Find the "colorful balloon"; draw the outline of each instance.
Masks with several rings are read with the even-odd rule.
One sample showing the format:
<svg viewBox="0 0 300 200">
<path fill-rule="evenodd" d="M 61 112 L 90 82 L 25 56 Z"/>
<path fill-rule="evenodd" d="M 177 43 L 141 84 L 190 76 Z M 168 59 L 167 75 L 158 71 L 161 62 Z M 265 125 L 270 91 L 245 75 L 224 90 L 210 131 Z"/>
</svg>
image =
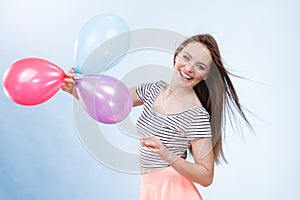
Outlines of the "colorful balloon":
<svg viewBox="0 0 300 200">
<path fill-rule="evenodd" d="M 130 36 L 129 29 L 125 21 L 118 16 L 110 14 L 101 14 L 94 17 L 87 22 L 81 29 L 79 33 L 78 38 L 75 45 L 74 55 L 76 72 L 84 74 L 94 74 L 105 70 L 112 67 L 118 63 L 127 51 L 129 49 L 130 41 Z"/>
<path fill-rule="evenodd" d="M 64 72 L 61 68 L 50 62 L 46 60 L 38 58 L 26 58 L 15 62 L 7 69 L 4 75 L 3 80 L 3 85 L 5 94 L 13 101 L 18 104 L 27 106 L 36 105 L 42 103 L 46 101 L 54 95 L 61 87 L 63 83 L 66 76 Z"/>
<path fill-rule="evenodd" d="M 112 124 L 120 122 L 128 116 L 132 108 L 133 104 L 131 94 L 128 88 L 119 80 L 115 78 L 108 76 L 103 75 L 101 76 L 85 76 L 79 77 L 76 81 L 76 88 L 79 98 L 82 103 L 84 108 L 90 116 L 99 122 L 107 124 Z"/>
</svg>

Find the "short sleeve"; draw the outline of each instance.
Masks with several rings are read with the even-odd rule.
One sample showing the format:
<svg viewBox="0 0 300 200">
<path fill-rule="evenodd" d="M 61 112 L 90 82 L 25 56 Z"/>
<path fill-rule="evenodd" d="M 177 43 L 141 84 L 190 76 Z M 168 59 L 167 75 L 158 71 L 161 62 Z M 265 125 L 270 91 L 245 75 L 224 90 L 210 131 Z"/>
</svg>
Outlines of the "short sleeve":
<svg viewBox="0 0 300 200">
<path fill-rule="evenodd" d="M 207 138 L 212 137 L 210 121 L 209 114 L 206 112 L 201 112 L 196 115 L 195 115 L 193 119 L 189 125 L 186 131 L 186 137 L 192 140 L 198 138 Z"/>
<path fill-rule="evenodd" d="M 136 90 L 137 95 L 142 102 L 144 103 L 148 100 L 151 99 L 156 92 L 161 90 L 162 87 L 166 85 L 166 84 L 163 80 L 155 82 L 150 82 L 142 83 L 137 85 Z"/>
<path fill-rule="evenodd" d="M 145 102 L 147 98 L 147 94 L 148 94 L 150 89 L 154 83 L 151 83 L 147 82 L 149 83 L 144 83 L 138 84 L 136 88 L 136 92 L 139 98 L 142 102 Z"/>
</svg>

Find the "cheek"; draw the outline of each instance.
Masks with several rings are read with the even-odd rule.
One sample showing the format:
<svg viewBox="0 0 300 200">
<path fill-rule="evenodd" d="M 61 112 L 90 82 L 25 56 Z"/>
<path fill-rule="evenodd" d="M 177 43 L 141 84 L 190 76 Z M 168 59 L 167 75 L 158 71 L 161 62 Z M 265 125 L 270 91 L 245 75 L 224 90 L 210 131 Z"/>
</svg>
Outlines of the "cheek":
<svg viewBox="0 0 300 200">
<path fill-rule="evenodd" d="M 202 76 L 205 78 L 207 78 L 208 77 L 210 72 L 210 68 L 206 69 L 205 71 L 201 72 Z"/>
<path fill-rule="evenodd" d="M 176 56 L 174 63 L 174 66 L 180 66 L 184 64 L 184 62 Z"/>
<path fill-rule="evenodd" d="M 173 67 L 176 71 L 181 65 L 181 63 L 180 62 L 175 60 L 175 62 Z"/>
<path fill-rule="evenodd" d="M 207 78 L 208 74 L 208 72 L 204 71 L 203 72 L 199 72 L 197 75 L 197 80 L 201 81 L 202 80 Z"/>
<path fill-rule="evenodd" d="M 207 71 L 203 73 L 202 76 L 204 79 L 208 77 L 208 73 L 210 72 Z"/>
</svg>

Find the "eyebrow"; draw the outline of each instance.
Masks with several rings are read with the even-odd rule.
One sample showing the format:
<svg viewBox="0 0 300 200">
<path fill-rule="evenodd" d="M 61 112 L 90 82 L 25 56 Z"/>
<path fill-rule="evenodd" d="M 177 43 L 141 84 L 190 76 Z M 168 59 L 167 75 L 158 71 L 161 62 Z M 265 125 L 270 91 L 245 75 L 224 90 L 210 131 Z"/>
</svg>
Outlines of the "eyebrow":
<svg viewBox="0 0 300 200">
<path fill-rule="evenodd" d="M 198 61 L 194 64 L 199 63 L 203 65 L 207 68 L 209 67 L 204 63 L 199 61 Z M 187 54 L 188 54 L 189 57 L 193 58 L 192 55 L 185 51 L 183 52 Z"/>
</svg>

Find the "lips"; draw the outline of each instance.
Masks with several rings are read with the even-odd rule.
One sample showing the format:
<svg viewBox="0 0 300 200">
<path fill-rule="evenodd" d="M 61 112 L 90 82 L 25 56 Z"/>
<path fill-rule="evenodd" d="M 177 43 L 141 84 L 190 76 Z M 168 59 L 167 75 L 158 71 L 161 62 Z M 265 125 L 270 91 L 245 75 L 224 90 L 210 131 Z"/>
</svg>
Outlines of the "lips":
<svg viewBox="0 0 300 200">
<path fill-rule="evenodd" d="M 180 71 L 180 75 L 186 79 L 188 80 L 192 80 L 193 78 L 181 70 Z"/>
</svg>

